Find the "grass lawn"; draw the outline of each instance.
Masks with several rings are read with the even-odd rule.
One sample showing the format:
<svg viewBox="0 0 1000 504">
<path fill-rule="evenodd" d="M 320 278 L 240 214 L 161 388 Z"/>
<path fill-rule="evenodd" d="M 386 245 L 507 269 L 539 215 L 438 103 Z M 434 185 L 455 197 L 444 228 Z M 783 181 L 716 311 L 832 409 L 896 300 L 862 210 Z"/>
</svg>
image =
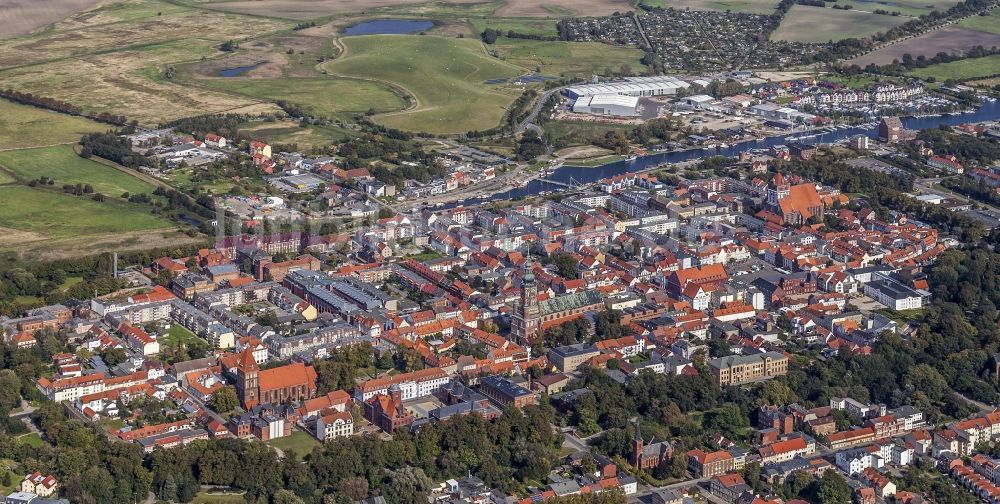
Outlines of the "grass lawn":
<svg viewBox="0 0 1000 504">
<path fill-rule="evenodd" d="M 0 99 L 0 148 L 7 149 L 33 147 L 72 142 L 76 142 L 86 133 L 104 131 L 110 127 L 81 117 L 72 116 Z"/>
<path fill-rule="evenodd" d="M 484 52 L 479 40 L 420 36 L 373 35 L 342 38 L 347 53 L 342 57 L 324 64 L 324 69 L 332 74 L 370 80 L 391 85 L 414 97 L 416 101 L 413 108 L 404 111 L 377 115 L 373 119 L 388 126 L 405 130 L 447 134 L 486 129 L 496 126 L 519 91 L 483 83 L 488 79 L 503 77 L 509 78 L 525 73 L 525 69 L 492 58 Z"/>
<path fill-rule="evenodd" d="M 284 451 L 287 455 L 290 450 L 295 452 L 296 459 L 300 461 L 315 448 L 313 447 L 321 445 L 319 441 L 309 434 L 300 430 L 294 430 L 292 435 L 267 441 L 268 445 L 275 447 Z"/>
<path fill-rule="evenodd" d="M 879 81 L 880 79 L 876 77 L 868 75 L 862 75 L 847 75 L 843 76 L 835 75 L 829 75 L 821 77 L 819 80 L 834 83 L 836 83 L 849 88 L 856 89 L 866 87 Z"/>
<path fill-rule="evenodd" d="M 39 434 L 33 432 L 26 434 L 22 435 L 17 438 L 17 443 L 23 444 L 37 448 L 41 446 L 44 443 Z"/>
<path fill-rule="evenodd" d="M 845 39 L 865 37 L 880 32 L 909 20 L 909 18 L 902 16 L 879 15 L 868 12 L 842 10 L 796 4 L 792 6 L 770 38 L 780 40 L 810 43 L 820 43 Z"/>
<path fill-rule="evenodd" d="M 226 494 L 209 493 L 203 491 L 198 494 L 192 502 L 192 504 L 229 504 L 246 503 L 245 499 L 242 493 Z"/>
<path fill-rule="evenodd" d="M 18 249 L 25 245 L 56 239 L 84 237 L 90 235 L 118 234 L 173 227 L 171 223 L 152 215 L 146 207 L 109 198 L 106 202 L 97 202 L 87 197 L 78 197 L 44 189 L 15 185 L 0 187 L 0 201 L 5 202 L 0 213 L 0 232 L 5 238 L 0 242 L 0 249 L 7 248 Z"/>
<path fill-rule="evenodd" d="M 539 68 L 544 75 L 559 76 L 581 76 L 589 78 L 592 74 L 601 73 L 607 68 L 618 71 L 623 64 L 631 66 L 636 72 L 644 68 L 640 61 L 643 55 L 641 50 L 614 46 L 597 42 L 540 41 L 502 38 L 493 46 L 503 59 L 532 70 Z"/>
<path fill-rule="evenodd" d="M 363 113 L 373 109 L 377 112 L 398 111 L 406 106 L 403 99 L 385 86 L 374 82 L 332 77 L 263 79 L 246 77 L 199 79 L 195 83 L 215 89 L 266 100 L 284 100 L 301 106 L 323 116 L 333 116 L 339 114 Z"/>
<path fill-rule="evenodd" d="M 152 193 L 155 187 L 144 181 L 118 170 L 78 156 L 70 145 L 55 146 L 0 152 L 0 164 L 10 170 L 17 176 L 26 181 L 45 176 L 55 179 L 55 187 L 60 187 L 64 184 L 91 184 L 95 191 L 109 197 L 118 198 L 124 193 Z"/>
<path fill-rule="evenodd" d="M 994 9 L 990 11 L 988 16 L 973 16 L 958 23 L 958 27 L 966 28 L 977 31 L 995 34 L 1000 34 L 1000 10 Z"/>
<path fill-rule="evenodd" d="M 909 75 L 923 79 L 934 76 L 939 82 L 949 79 L 962 80 L 993 75 L 1000 73 L 1000 55 L 992 55 L 984 57 L 967 59 L 933 65 L 908 72 Z"/>
<path fill-rule="evenodd" d="M 186 348 L 203 348 L 208 349 L 211 347 L 210 343 L 194 334 L 194 333 L 179 324 L 173 323 L 170 328 L 167 335 L 161 338 L 165 345 L 171 348 L 178 348 L 183 343 Z"/>
</svg>

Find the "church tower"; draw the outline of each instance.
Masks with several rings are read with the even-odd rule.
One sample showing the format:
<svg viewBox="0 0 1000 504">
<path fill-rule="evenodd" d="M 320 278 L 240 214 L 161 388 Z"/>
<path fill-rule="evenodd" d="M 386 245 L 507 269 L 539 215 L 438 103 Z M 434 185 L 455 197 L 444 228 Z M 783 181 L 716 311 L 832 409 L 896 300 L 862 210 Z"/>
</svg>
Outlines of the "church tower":
<svg viewBox="0 0 1000 504">
<path fill-rule="evenodd" d="M 253 356 L 252 349 L 248 348 L 239 354 L 239 359 L 237 363 L 236 376 L 237 394 L 244 408 L 248 410 L 257 405 L 259 401 L 259 367 Z"/>
<path fill-rule="evenodd" d="M 767 186 L 766 193 L 766 201 L 770 206 L 775 207 L 778 205 L 778 201 L 788 197 L 790 193 L 790 184 L 785 179 L 779 171 Z"/>
<path fill-rule="evenodd" d="M 515 308 L 512 320 L 511 328 L 517 342 L 521 344 L 527 343 L 531 337 L 535 335 L 540 328 L 540 310 L 537 297 L 538 293 L 535 277 L 532 270 L 532 263 L 529 257 L 524 266 L 521 281 L 521 294 L 519 303 Z"/>
<path fill-rule="evenodd" d="M 635 434 L 633 450 L 633 456 L 632 465 L 637 469 L 642 469 L 642 460 L 644 449 L 644 442 L 641 434 L 639 421 L 636 419 L 635 426 Z"/>
</svg>

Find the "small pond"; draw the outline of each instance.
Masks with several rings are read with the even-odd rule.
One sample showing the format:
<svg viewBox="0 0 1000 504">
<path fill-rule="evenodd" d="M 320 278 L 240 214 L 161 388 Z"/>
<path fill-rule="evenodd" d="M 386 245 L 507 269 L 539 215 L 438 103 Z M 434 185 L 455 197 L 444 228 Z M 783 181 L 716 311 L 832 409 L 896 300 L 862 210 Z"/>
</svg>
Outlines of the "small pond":
<svg viewBox="0 0 1000 504">
<path fill-rule="evenodd" d="M 266 61 L 261 61 L 254 64 L 224 69 L 219 70 L 219 76 L 224 77 L 236 77 L 244 74 L 267 63 Z"/>
<path fill-rule="evenodd" d="M 395 34 L 409 34 L 428 30 L 434 26 L 433 21 L 394 19 L 382 19 L 378 20 L 366 21 L 346 28 L 344 33 L 349 36 L 356 35 Z"/>
</svg>

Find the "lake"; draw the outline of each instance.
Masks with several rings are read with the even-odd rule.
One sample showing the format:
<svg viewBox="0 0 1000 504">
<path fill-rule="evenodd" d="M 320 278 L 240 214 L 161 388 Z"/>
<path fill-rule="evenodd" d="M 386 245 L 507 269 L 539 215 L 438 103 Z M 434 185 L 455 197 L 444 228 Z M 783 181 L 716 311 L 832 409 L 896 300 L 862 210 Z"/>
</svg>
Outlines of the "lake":
<svg viewBox="0 0 1000 504">
<path fill-rule="evenodd" d="M 219 76 L 224 77 L 236 77 L 241 75 L 252 70 L 261 66 L 267 63 L 267 61 L 261 61 L 255 64 L 223 69 L 219 70 Z"/>
<path fill-rule="evenodd" d="M 399 34 L 409 34 L 424 31 L 433 27 L 434 23 L 431 21 L 417 20 L 391 19 L 379 19 L 360 23 L 346 28 L 344 33 L 349 36 L 356 35 Z"/>
</svg>

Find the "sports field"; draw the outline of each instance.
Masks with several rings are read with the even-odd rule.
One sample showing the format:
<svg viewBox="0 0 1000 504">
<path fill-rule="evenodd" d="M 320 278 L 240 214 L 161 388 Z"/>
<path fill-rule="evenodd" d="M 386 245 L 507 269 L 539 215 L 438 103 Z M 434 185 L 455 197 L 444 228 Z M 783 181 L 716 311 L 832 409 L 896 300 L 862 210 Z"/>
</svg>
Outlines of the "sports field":
<svg viewBox="0 0 1000 504">
<path fill-rule="evenodd" d="M 44 176 L 55 180 L 54 187 L 60 187 L 64 184 L 90 184 L 96 192 L 101 193 L 109 197 L 117 198 L 126 192 L 133 194 L 142 193 L 151 193 L 156 188 L 148 183 L 118 170 L 78 156 L 70 145 L 16 150 L 0 152 L 0 164 L 24 181 L 32 180 Z"/>
<path fill-rule="evenodd" d="M 933 76 L 938 82 L 950 79 L 964 80 L 990 76 L 1000 74 L 1000 55 L 993 55 L 984 57 L 967 59 L 933 65 L 923 68 L 912 70 L 907 75 L 925 79 Z"/>
<path fill-rule="evenodd" d="M 1000 35 L 1000 9 L 994 9 L 990 11 L 988 16 L 974 16 L 966 19 L 958 23 L 958 26 L 980 32 L 995 34 Z"/>
<path fill-rule="evenodd" d="M 640 62 L 643 52 L 637 49 L 614 46 L 597 42 L 580 42 L 540 41 L 502 38 L 498 40 L 494 47 L 503 59 L 525 68 L 534 69 L 539 66 L 543 75 L 556 76 L 578 76 L 588 78 L 595 73 L 599 74 L 610 68 L 617 72 L 622 65 L 630 65 L 636 72 L 645 67 Z"/>
<path fill-rule="evenodd" d="M 845 39 L 867 37 L 907 21 L 907 17 L 899 16 L 879 15 L 868 12 L 852 11 L 802 5 L 797 4 L 792 6 L 777 29 L 771 34 L 771 39 L 807 43 L 820 43 Z"/>
<path fill-rule="evenodd" d="M 85 133 L 105 131 L 109 126 L 80 117 L 71 116 L 27 105 L 23 105 L 0 99 L 0 149 L 14 149 L 77 142 Z"/>
<path fill-rule="evenodd" d="M 485 129 L 496 126 L 517 94 L 517 90 L 483 83 L 488 79 L 504 77 L 509 78 L 525 73 L 526 69 L 500 61 L 485 54 L 479 41 L 428 36 L 377 36 L 343 37 L 344 53 L 342 57 L 324 64 L 323 68 L 332 75 L 350 77 L 392 86 L 414 98 L 413 107 L 404 111 L 375 115 L 373 119 L 388 126 L 401 129 L 446 134 Z"/>
</svg>

